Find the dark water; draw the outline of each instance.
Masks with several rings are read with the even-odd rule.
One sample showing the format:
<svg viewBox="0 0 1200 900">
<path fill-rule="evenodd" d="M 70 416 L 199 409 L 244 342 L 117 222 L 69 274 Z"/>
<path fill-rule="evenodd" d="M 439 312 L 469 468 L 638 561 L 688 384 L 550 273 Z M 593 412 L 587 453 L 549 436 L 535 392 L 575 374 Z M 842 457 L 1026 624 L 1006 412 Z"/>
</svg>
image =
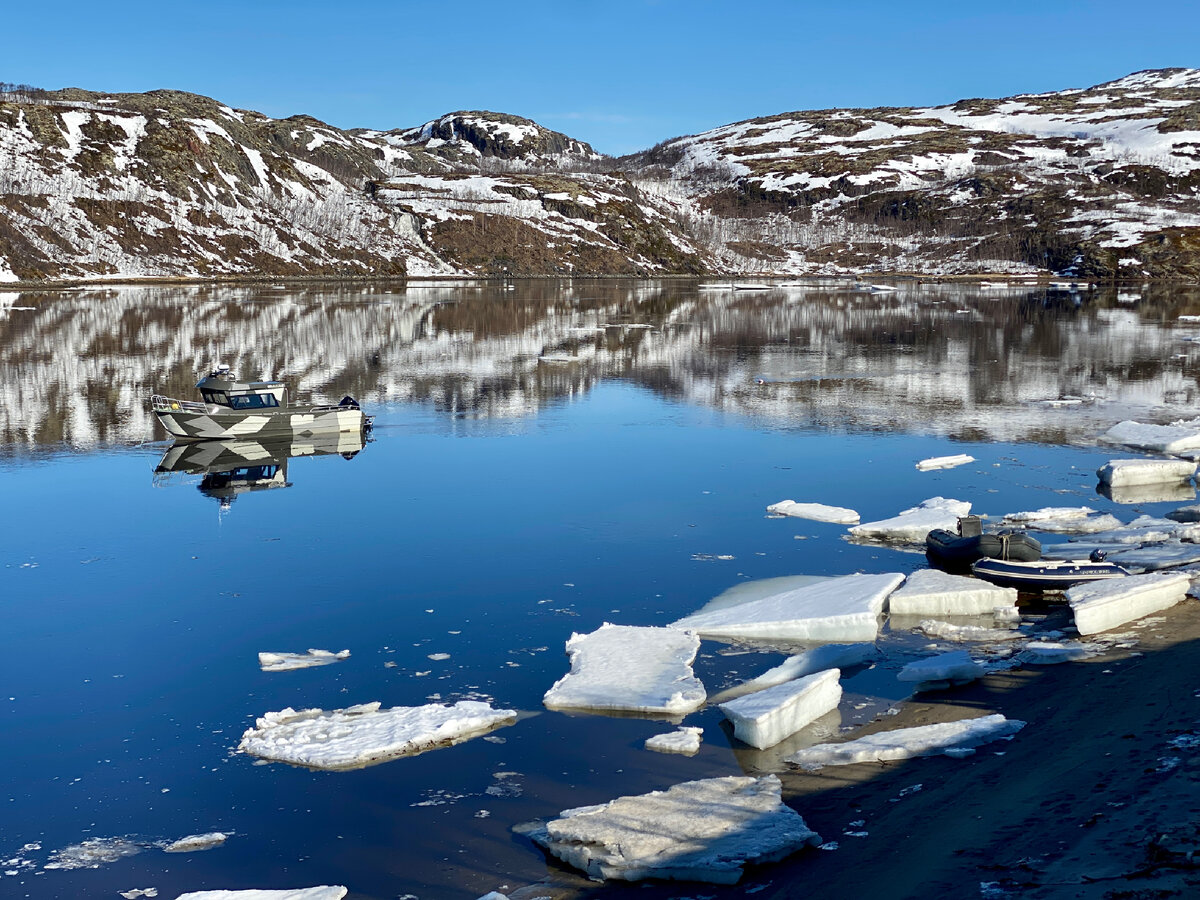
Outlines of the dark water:
<svg viewBox="0 0 1200 900">
<path fill-rule="evenodd" d="M 666 624 L 739 582 L 788 575 L 915 570 L 924 557 L 842 541 L 843 526 L 764 517 L 766 504 L 789 498 L 856 508 L 868 522 L 937 495 L 971 500 L 980 513 L 1087 504 L 1126 519 L 1179 504 L 1118 505 L 1095 494 L 1095 468 L 1121 453 L 1094 442 L 1115 421 L 1192 418 L 1198 389 L 1194 335 L 1200 296 L 1173 290 L 1110 293 L 927 286 L 872 296 L 834 283 L 760 293 L 699 290 L 693 282 L 611 282 L 371 289 L 155 288 L 0 296 L 0 535 L 0 723 L 0 896 L 97 897 L 151 885 L 167 898 L 188 890 L 345 884 L 357 898 L 467 898 L 544 879 L 548 863 L 511 826 L 563 810 L 700 777 L 769 768 L 770 761 L 733 744 L 714 708 L 686 719 L 706 731 L 696 758 L 652 754 L 641 742 L 672 726 L 654 720 L 545 712 L 540 697 L 566 670 L 563 641 L 604 623 Z M 154 474 L 168 446 L 145 408 L 150 391 L 189 397 L 198 374 L 219 361 L 247 376 L 284 377 L 305 397 L 333 402 L 350 392 L 378 417 L 367 446 L 272 461 L 285 469 L 276 488 L 225 494 L 197 469 Z M 491 737 L 356 771 L 328 774 L 255 761 L 233 750 L 256 716 L 288 706 L 338 708 L 379 699 L 386 706 L 481 697 L 528 715 Z M 705 642 L 696 669 L 711 694 L 776 664 L 782 657 Z M 850 725 L 904 698 L 902 690 L 877 670 L 850 678 L 841 722 Z M 90 869 L 44 869 L 54 852 L 92 838 L 126 838 L 143 851 Z M 257 652 L 351 649 L 337 665 L 274 675 L 258 670 Z M 208 852 L 165 855 L 154 843 L 218 829 L 232 836 Z M 957 470 L 917 473 L 916 460 L 963 452 L 978 460 Z"/>
</svg>

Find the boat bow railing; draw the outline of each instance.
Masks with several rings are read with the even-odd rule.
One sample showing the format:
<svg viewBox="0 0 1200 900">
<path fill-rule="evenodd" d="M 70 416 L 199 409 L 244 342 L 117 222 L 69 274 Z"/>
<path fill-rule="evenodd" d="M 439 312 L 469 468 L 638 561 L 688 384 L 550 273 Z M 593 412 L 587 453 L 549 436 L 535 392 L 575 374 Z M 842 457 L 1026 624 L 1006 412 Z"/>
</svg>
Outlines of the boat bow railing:
<svg viewBox="0 0 1200 900">
<path fill-rule="evenodd" d="M 181 411 L 204 414 L 208 412 L 207 406 L 203 403 L 196 401 L 187 401 L 153 394 L 150 399 L 153 412 L 168 413 Z"/>
</svg>

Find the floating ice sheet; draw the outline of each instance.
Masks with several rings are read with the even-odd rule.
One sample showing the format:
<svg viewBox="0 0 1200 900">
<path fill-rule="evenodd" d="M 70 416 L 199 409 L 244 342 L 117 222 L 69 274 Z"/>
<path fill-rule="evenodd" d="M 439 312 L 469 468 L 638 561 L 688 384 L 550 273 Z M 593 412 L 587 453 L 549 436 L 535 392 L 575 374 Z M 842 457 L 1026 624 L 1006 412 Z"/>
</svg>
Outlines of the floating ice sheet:
<svg viewBox="0 0 1200 900">
<path fill-rule="evenodd" d="M 1196 563 L 1200 563 L 1200 544 L 1173 540 L 1159 544 L 1128 549 L 1121 549 L 1114 552 L 1110 551 L 1107 559 L 1132 571 L 1148 572 Z"/>
<path fill-rule="evenodd" d="M 162 849 L 166 852 L 171 853 L 194 852 L 206 850 L 222 845 L 227 839 L 228 835 L 222 832 L 211 832 L 202 834 L 190 835 L 167 844 Z"/>
<path fill-rule="evenodd" d="M 723 702 L 751 692 L 758 691 L 828 669 L 847 669 L 876 659 L 881 654 L 874 643 L 865 642 L 852 644 L 827 644 L 790 656 L 781 663 L 758 676 L 732 688 L 722 691 L 718 697 L 712 697 L 710 701 Z"/>
<path fill-rule="evenodd" d="M 1097 633 L 1170 607 L 1183 600 L 1190 585 L 1190 578 L 1185 573 L 1150 573 L 1079 585 L 1069 589 L 1065 595 L 1074 616 L 1076 627 L 1081 635 Z"/>
<path fill-rule="evenodd" d="M 1174 459 L 1121 459 L 1111 460 L 1097 470 L 1097 475 L 1101 482 L 1116 487 L 1120 487 L 1185 481 L 1195 475 L 1197 464 L 1193 461 Z"/>
<path fill-rule="evenodd" d="M 1094 657 L 1099 654 L 1099 648 L 1089 644 L 1077 642 L 1031 641 L 1023 647 L 1019 655 L 1019 661 L 1026 664 L 1039 665 L 1050 665 L 1087 659 Z"/>
<path fill-rule="evenodd" d="M 306 653 L 284 652 L 260 652 L 258 656 L 260 668 L 265 672 L 278 672 L 327 665 L 349 657 L 351 652 L 347 649 L 337 652 L 318 649 L 309 649 Z"/>
<path fill-rule="evenodd" d="M 986 674 L 986 667 L 972 659 L 966 651 L 952 651 L 912 662 L 904 666 L 897 676 L 899 681 L 922 683 L 933 685 L 938 683 L 955 684 L 963 684 L 976 680 Z"/>
<path fill-rule="evenodd" d="M 766 507 L 769 514 L 788 516 L 838 524 L 856 525 L 860 520 L 860 516 L 858 512 L 852 509 L 825 505 L 817 503 L 807 503 L 790 500 L 784 500 Z"/>
<path fill-rule="evenodd" d="M 761 750 L 773 746 L 837 707 L 842 695 L 839 669 L 830 669 L 746 695 L 722 704 L 720 708 L 732 724 L 735 738 Z"/>
<path fill-rule="evenodd" d="M 273 890 L 207 890 L 182 894 L 176 900 L 342 900 L 349 891 L 345 886 L 318 886 L 308 888 Z"/>
<path fill-rule="evenodd" d="M 1096 512 L 1088 507 L 1066 508 L 1049 507 L 1036 510 L 1009 514 L 1004 517 L 1003 524 L 1010 525 L 1019 525 L 1043 532 L 1087 534 L 1105 531 L 1122 526 L 1120 520 L 1110 514 L 1092 515 Z"/>
<path fill-rule="evenodd" d="M 917 627 L 928 636 L 944 640 L 959 642 L 1001 642 L 1017 640 L 1027 637 L 1025 633 L 1016 629 L 999 628 L 968 624 L 954 623 L 927 619 L 919 622 Z"/>
<path fill-rule="evenodd" d="M 881 732 L 843 743 L 818 745 L 799 751 L 788 758 L 788 762 L 807 770 L 815 770 L 827 765 L 846 765 L 864 762 L 895 760 L 965 751 L 1014 734 L 1025 726 L 1023 721 L 1006 719 L 1003 715 L 993 714 L 972 719 Z"/>
<path fill-rule="evenodd" d="M 1200 428 L 1193 424 L 1160 425 L 1123 421 L 1112 427 L 1102 436 L 1102 440 L 1132 448 L 1169 453 L 1179 453 L 1184 451 L 1200 449 Z"/>
<path fill-rule="evenodd" d="M 600 629 L 589 634 L 573 634 L 566 644 L 572 670 L 545 693 L 544 704 L 551 709 L 620 710 L 681 716 L 698 708 L 707 700 L 704 686 L 694 675 L 691 664 L 699 648 L 700 640 L 696 634 L 671 628 L 613 625 L 605 622 Z"/>
<path fill-rule="evenodd" d="M 903 585 L 890 595 L 888 602 L 889 613 L 896 615 L 974 615 L 990 613 L 997 607 L 1009 607 L 1017 602 L 1017 590 L 1010 588 L 1002 588 L 977 579 L 952 574 L 932 569 L 923 569 L 910 574 Z"/>
<path fill-rule="evenodd" d="M 567 810 L 543 826 L 530 831 L 529 836 L 557 858 L 587 873 L 593 879 L 637 880 L 651 878 L 734 884 L 740 879 L 745 864 L 777 861 L 804 847 L 819 845 L 820 837 L 806 826 L 801 816 L 781 802 L 781 783 L 775 775 L 755 777 L 732 776 L 680 783 L 664 791 L 619 798 L 604 804 Z"/>
<path fill-rule="evenodd" d="M 699 751 L 704 728 L 691 726 L 683 726 L 672 732 L 652 736 L 645 741 L 644 746 L 648 749 L 658 752 L 693 755 Z"/>
<path fill-rule="evenodd" d="M 337 710 L 308 709 L 297 711 L 291 708 L 267 713 L 243 734 L 238 748 L 254 756 L 318 769 L 343 770 L 366 766 L 460 742 L 516 721 L 516 711 L 494 709 L 486 702 L 463 700 L 451 706 L 439 704 L 381 709 L 379 701 Z"/>
<path fill-rule="evenodd" d="M 976 461 L 975 458 L 966 454 L 958 454 L 925 459 L 916 463 L 916 469 L 923 471 L 952 468 Z"/>
<path fill-rule="evenodd" d="M 968 502 L 937 497 L 925 500 L 917 506 L 903 511 L 893 518 L 853 526 L 849 530 L 851 536 L 858 540 L 911 543 L 923 543 L 930 530 L 939 529 L 955 530 L 959 517 L 969 514 L 972 505 Z"/>
<path fill-rule="evenodd" d="M 842 576 L 775 594 L 736 606 L 699 612 L 673 623 L 668 627 L 694 631 L 703 637 L 747 641 L 871 641 L 875 639 L 886 597 L 905 579 L 900 573 Z"/>
</svg>

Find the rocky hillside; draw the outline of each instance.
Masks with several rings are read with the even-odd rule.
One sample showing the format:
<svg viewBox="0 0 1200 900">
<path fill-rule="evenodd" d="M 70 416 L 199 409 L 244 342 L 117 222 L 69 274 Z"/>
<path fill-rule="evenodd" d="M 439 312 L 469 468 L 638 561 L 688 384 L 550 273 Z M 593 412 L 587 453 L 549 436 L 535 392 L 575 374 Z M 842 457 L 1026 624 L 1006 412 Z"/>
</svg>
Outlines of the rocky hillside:
<svg viewBox="0 0 1200 900">
<path fill-rule="evenodd" d="M 1091 278 L 1200 277 L 1200 70 L 1170 69 L 1137 74 L 1093 88 L 994 100 L 966 100 L 947 107 L 797 112 L 737 123 L 619 159 L 603 157 L 587 144 L 515 116 L 479 111 L 454 112 L 420 126 L 389 131 L 341 130 L 306 116 L 275 119 L 174 90 L 135 94 L 22 90 L 0 93 L 0 282 L 165 277 L 619 274 L 775 274 L 1053 272 Z"/>
</svg>

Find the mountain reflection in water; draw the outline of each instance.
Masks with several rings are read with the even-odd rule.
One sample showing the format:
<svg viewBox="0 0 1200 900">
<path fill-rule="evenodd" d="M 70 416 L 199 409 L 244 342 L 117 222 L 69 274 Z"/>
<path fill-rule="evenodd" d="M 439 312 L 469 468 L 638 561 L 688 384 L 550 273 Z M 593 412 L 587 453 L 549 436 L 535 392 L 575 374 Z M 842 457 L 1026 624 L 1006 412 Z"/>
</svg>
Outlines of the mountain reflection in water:
<svg viewBox="0 0 1200 900">
<path fill-rule="evenodd" d="M 150 392 L 190 397 L 199 370 L 221 361 L 251 376 L 291 380 L 300 398 L 330 403 L 349 393 L 367 404 L 418 402 L 454 418 L 526 417 L 587 392 L 603 379 L 627 380 L 671 399 L 808 426 L 919 431 L 968 439 L 1069 441 L 1094 435 L 1097 424 L 1152 411 L 1159 421 L 1186 416 L 1199 398 L 1195 350 L 1182 315 L 1200 313 L 1200 290 L 1170 286 L 1128 293 L 954 284 L 900 284 L 895 292 L 872 293 L 847 281 L 817 281 L 752 292 L 700 288 L 694 281 L 520 281 L 513 290 L 485 283 L 413 285 L 399 290 L 364 287 L 131 287 L 20 295 L 0 312 L 0 441 L 13 447 L 137 443 L 162 436 L 145 404 Z"/>
</svg>

